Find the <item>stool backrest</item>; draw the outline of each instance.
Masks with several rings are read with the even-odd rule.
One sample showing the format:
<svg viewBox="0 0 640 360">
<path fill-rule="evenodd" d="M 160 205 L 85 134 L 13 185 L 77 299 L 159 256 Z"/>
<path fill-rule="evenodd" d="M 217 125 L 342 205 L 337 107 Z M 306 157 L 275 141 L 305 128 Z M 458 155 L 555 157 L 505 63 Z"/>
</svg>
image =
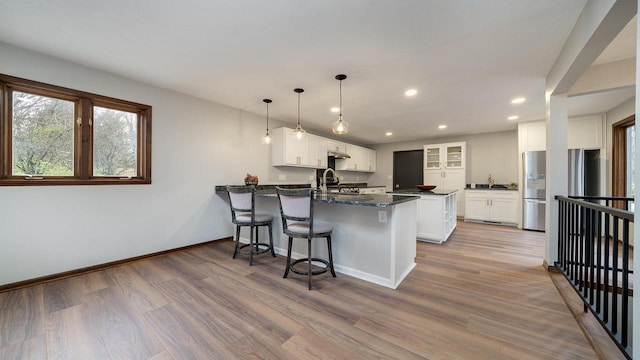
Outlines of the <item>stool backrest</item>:
<svg viewBox="0 0 640 360">
<path fill-rule="evenodd" d="M 278 196 L 280 206 L 283 229 L 286 234 L 289 221 L 302 222 L 309 223 L 310 234 L 313 232 L 313 189 L 309 188 L 297 189 L 288 189 L 276 187 L 276 191 Z"/>
<path fill-rule="evenodd" d="M 227 186 L 227 192 L 229 196 L 231 213 L 232 215 L 232 222 L 236 222 L 237 215 L 251 216 L 251 222 L 255 221 L 255 186 Z"/>
</svg>

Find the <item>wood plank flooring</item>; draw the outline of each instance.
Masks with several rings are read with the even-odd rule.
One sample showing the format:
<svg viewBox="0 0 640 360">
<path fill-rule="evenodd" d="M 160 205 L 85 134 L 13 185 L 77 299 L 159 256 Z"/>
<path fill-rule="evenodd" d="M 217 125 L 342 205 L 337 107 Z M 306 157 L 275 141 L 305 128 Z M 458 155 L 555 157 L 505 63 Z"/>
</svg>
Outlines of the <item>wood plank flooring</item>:
<svg viewBox="0 0 640 360">
<path fill-rule="evenodd" d="M 392 290 L 339 274 L 335 279 L 326 274 L 314 278 L 314 291 L 307 291 L 306 278 L 294 274 L 283 280 L 284 257 L 261 256 L 254 259 L 254 266 L 250 267 L 246 258 L 231 259 L 233 243 L 224 241 L 60 280 L 0 293 L 0 359 L 283 359 L 597 359 L 596 355 L 542 265 L 544 242 L 542 234 L 505 227 L 460 222 L 452 237 L 443 245 L 418 242 L 417 266 L 397 290 Z"/>
</svg>

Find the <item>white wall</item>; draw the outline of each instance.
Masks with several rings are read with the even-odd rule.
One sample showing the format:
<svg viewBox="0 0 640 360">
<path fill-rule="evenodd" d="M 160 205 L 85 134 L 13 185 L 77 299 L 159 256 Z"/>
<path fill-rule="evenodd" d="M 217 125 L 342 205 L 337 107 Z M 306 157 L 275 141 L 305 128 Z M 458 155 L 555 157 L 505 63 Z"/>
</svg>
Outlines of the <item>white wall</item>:
<svg viewBox="0 0 640 360">
<path fill-rule="evenodd" d="M 5 44 L 0 42 L 0 73 L 151 105 L 153 109 L 152 130 L 152 185 L 127 186 L 0 186 L 0 285 L 216 239 L 232 236 L 227 202 L 214 193 L 214 185 L 234 183 L 241 183 L 246 172 L 259 175 L 261 183 L 277 181 L 280 174 L 286 174 L 288 182 L 308 182 L 314 170 L 271 167 L 269 151 L 262 151 L 260 141 L 265 125 L 264 117 L 88 68 Z M 274 120 L 273 126 L 284 125 Z"/>
<path fill-rule="evenodd" d="M 416 141 L 383 144 L 372 147 L 377 151 L 377 170 L 369 179 L 369 184 L 376 185 L 383 185 L 392 190 L 393 162 L 393 151 L 422 150 L 424 145 L 430 144 L 467 141 L 467 166 L 466 183 L 486 183 L 490 173 L 496 183 L 505 184 L 512 182 L 517 182 L 518 172 L 518 139 L 516 130 L 499 132 L 451 137 L 433 138 Z"/>
</svg>

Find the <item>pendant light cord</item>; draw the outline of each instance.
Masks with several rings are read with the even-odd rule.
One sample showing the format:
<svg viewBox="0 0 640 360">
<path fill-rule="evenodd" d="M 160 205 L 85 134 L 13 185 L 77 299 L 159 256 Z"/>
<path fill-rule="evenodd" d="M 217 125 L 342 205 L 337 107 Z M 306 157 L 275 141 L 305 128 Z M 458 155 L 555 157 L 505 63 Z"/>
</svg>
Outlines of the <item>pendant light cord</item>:
<svg viewBox="0 0 640 360">
<path fill-rule="evenodd" d="M 266 130 L 268 134 L 269 126 L 268 122 L 269 120 L 269 107 L 268 103 L 269 105 L 268 101 L 266 104 L 267 109 L 267 113 L 266 126 L 267 124 Z"/>
<path fill-rule="evenodd" d="M 297 116 L 297 124 L 299 128 L 300 126 L 300 94 L 298 91 L 298 99 Z"/>
<path fill-rule="evenodd" d="M 341 122 L 342 118 L 342 90 L 341 83 L 342 85 L 342 81 L 341 79 L 339 83 L 340 93 L 340 97 L 339 106 L 340 110 L 339 119 Z"/>
</svg>

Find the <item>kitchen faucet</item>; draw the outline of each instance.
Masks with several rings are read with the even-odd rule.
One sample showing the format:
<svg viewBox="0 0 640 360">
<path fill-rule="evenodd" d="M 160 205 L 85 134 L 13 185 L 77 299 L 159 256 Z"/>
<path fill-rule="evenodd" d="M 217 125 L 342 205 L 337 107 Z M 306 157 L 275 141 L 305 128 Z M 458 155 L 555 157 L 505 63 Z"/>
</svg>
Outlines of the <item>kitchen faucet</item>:
<svg viewBox="0 0 640 360">
<path fill-rule="evenodd" d="M 488 187 L 491 188 L 493 187 L 495 183 L 494 179 L 492 179 L 491 175 L 489 175 L 488 182 Z"/>
<path fill-rule="evenodd" d="M 322 177 L 321 186 L 321 191 L 322 193 L 326 193 L 327 191 L 327 179 L 326 181 L 327 174 L 330 170 L 335 178 L 336 174 L 335 171 L 331 168 L 327 168 L 323 173 Z"/>
</svg>

